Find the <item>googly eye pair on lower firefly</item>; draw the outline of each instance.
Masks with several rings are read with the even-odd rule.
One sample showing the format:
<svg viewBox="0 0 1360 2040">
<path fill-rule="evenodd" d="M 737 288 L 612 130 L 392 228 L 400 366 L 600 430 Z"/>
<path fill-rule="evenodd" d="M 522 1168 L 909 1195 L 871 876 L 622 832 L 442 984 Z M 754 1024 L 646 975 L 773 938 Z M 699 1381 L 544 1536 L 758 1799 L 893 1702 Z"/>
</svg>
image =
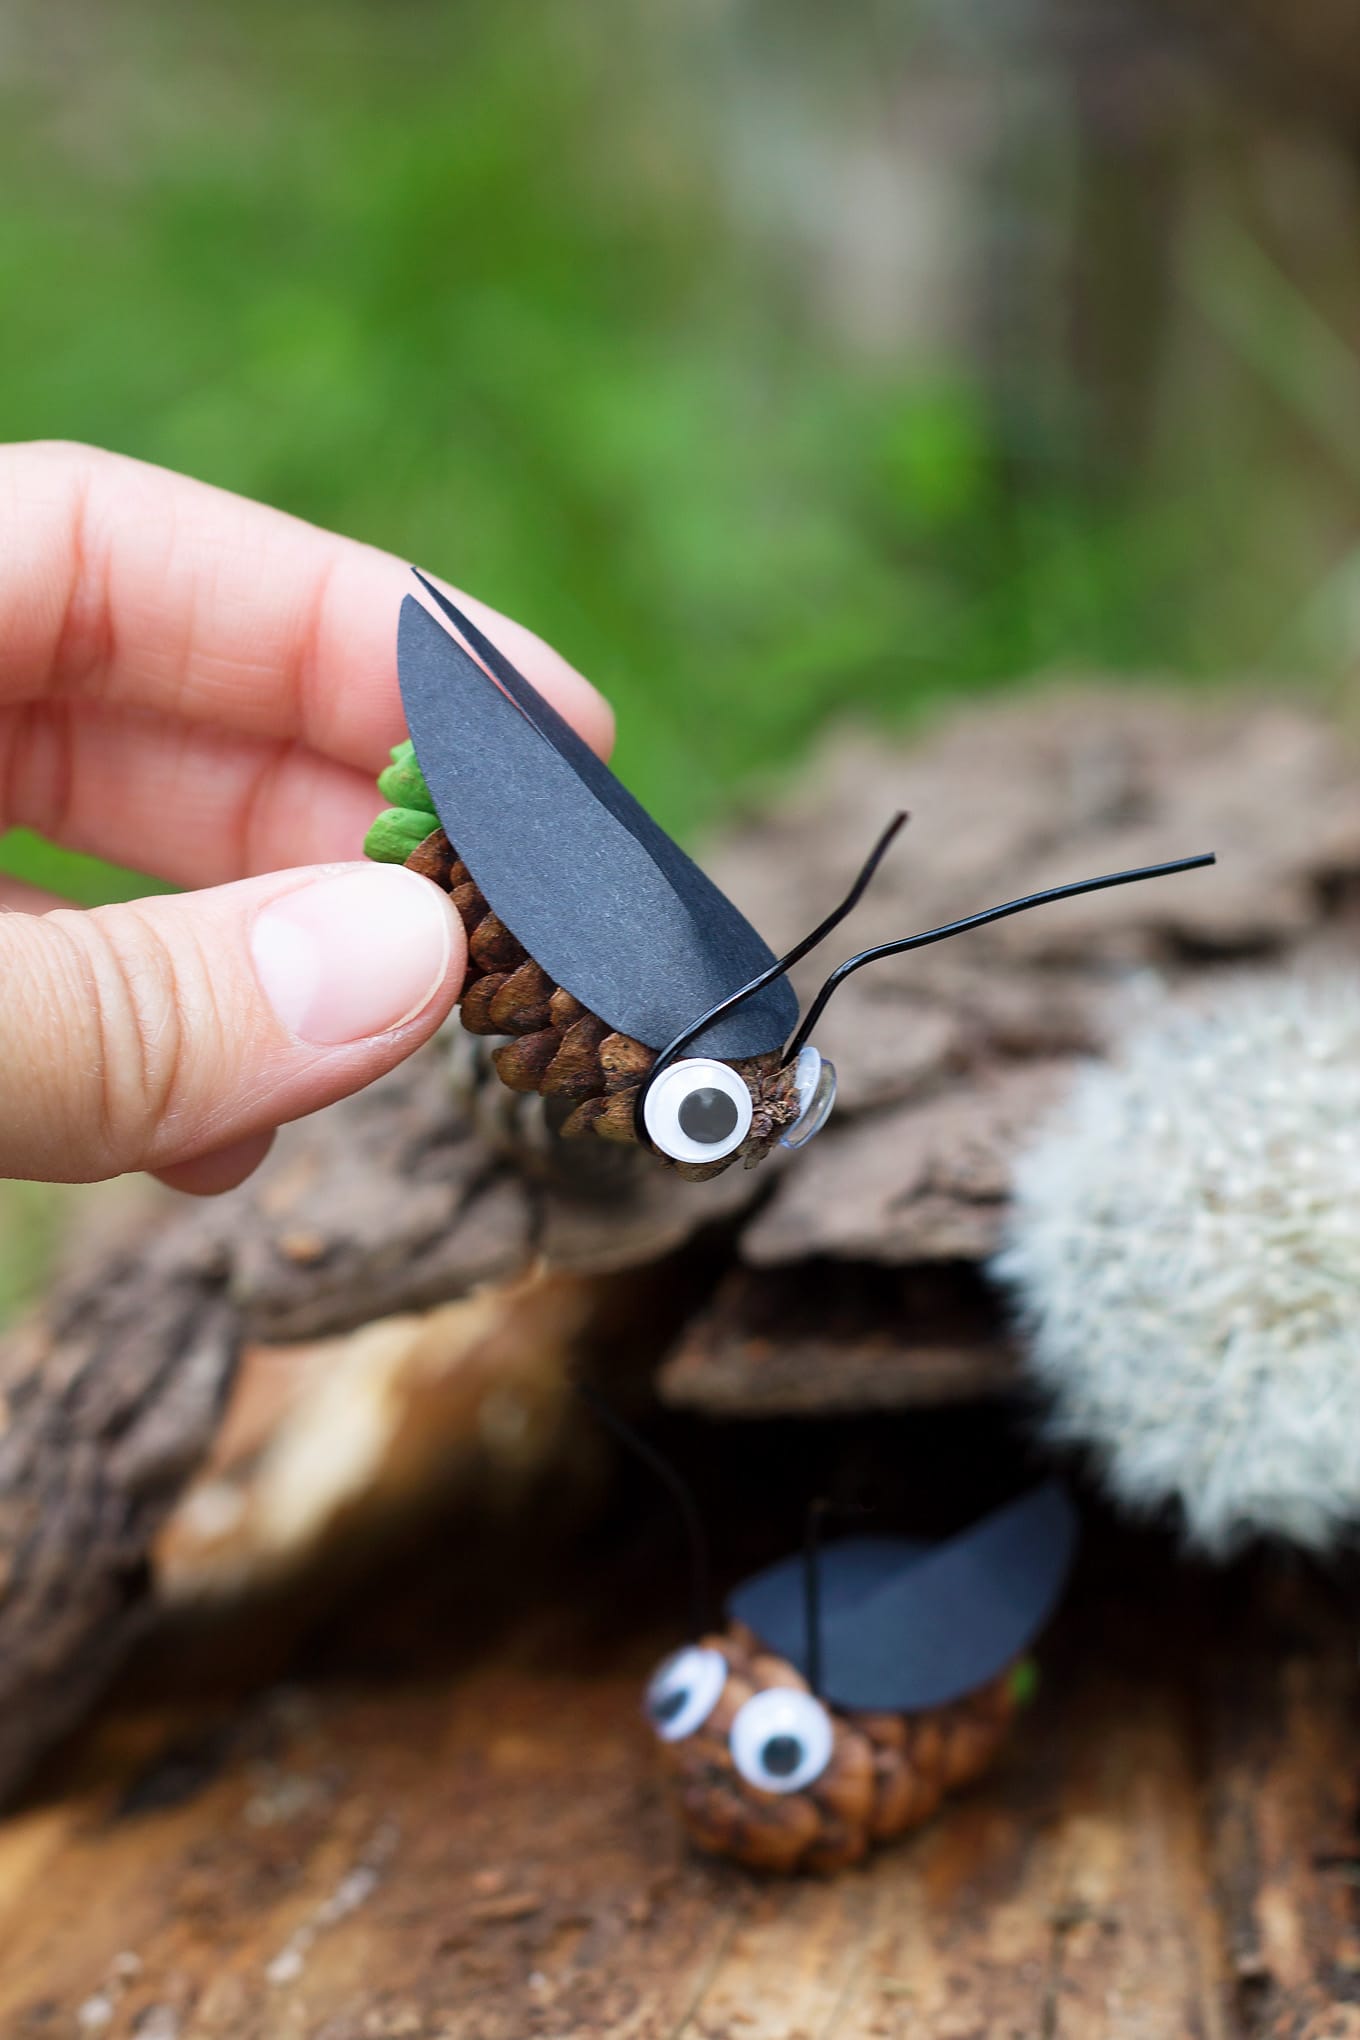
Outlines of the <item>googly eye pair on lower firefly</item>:
<svg viewBox="0 0 1360 2040">
<path fill-rule="evenodd" d="M 736 1713 L 727 1739 L 735 1770 L 752 1788 L 775 1795 L 802 1791 L 825 1772 L 834 1748 L 834 1728 L 826 1708 L 812 1695 L 796 1688 L 774 1687 L 750 1696 Z M 720 1651 L 692 1645 L 676 1653 L 661 1666 L 648 1687 L 644 1711 L 661 1741 L 679 1743 L 699 1732 L 715 1711 L 727 1683 L 728 1665 Z"/>
<path fill-rule="evenodd" d="M 652 1146 L 674 1161 L 702 1164 L 725 1160 L 744 1143 L 752 1125 L 754 1113 L 749 1087 L 738 1071 L 716 1059 L 695 1056 L 670 1064 L 644 1092 L 643 1125 Z M 825 1124 L 834 1105 L 836 1082 L 834 1066 L 809 1045 L 802 1048 L 793 1067 L 792 1086 L 798 1115 L 780 1141 L 792 1150 L 805 1146 Z"/>
</svg>

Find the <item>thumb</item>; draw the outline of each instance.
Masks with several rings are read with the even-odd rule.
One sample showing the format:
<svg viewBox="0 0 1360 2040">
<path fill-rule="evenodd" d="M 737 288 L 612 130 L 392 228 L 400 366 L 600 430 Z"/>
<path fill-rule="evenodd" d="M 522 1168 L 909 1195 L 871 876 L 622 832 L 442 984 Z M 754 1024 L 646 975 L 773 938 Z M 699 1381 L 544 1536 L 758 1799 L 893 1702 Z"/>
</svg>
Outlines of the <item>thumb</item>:
<svg viewBox="0 0 1360 2040">
<path fill-rule="evenodd" d="M 202 892 L 80 912 L 0 915 L 0 1175 L 76 1181 L 150 1168 L 192 1187 L 224 1187 L 259 1160 L 273 1128 L 362 1087 L 425 1041 L 452 1007 L 466 967 L 463 928 L 447 897 L 428 881 L 398 866 L 364 863 L 286 872 Z M 238 1158 L 215 1171 L 198 1160 L 223 1151 Z"/>
</svg>

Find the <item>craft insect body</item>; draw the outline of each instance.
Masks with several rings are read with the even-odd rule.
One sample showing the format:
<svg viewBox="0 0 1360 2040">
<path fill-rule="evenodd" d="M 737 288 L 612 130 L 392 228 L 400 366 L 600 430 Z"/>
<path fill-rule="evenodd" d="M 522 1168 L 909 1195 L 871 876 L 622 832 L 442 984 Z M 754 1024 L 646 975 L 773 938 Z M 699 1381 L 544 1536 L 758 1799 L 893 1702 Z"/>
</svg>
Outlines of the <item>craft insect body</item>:
<svg viewBox="0 0 1360 2040">
<path fill-rule="evenodd" d="M 499 649 L 430 582 L 417 577 L 458 637 L 412 596 L 402 602 L 397 666 L 412 747 L 399 747 L 379 786 L 397 804 L 375 824 L 366 845 L 372 856 L 406 862 L 450 892 L 467 928 L 470 966 L 461 1002 L 462 1025 L 472 1033 L 507 1037 L 493 1060 L 510 1089 L 538 1093 L 556 1107 L 556 1131 L 640 1143 L 691 1178 L 714 1175 L 740 1157 L 750 1167 L 778 1145 L 801 1147 L 825 1124 L 835 1099 L 835 1073 L 808 1038 L 835 987 L 863 965 L 1053 899 L 1212 862 L 1201 857 L 1061 887 L 851 957 L 827 980 L 802 1021 L 786 972 L 849 914 L 906 816 L 890 822 L 844 901 L 805 939 L 779 959 L 728 898 L 671 839 Z"/>
<path fill-rule="evenodd" d="M 1058 1603 L 1076 1545 L 1076 1516 L 1062 1489 L 1051 1482 L 990 1515 L 958 1537 L 933 1547 L 894 1538 L 853 1538 L 795 1556 L 744 1582 L 728 1599 L 726 1632 L 704 1636 L 667 1658 L 648 1684 L 646 1704 L 667 1782 L 685 1830 L 698 1847 L 765 1871 L 835 1870 L 930 1818 L 947 1792 L 975 1779 L 993 1761 L 1032 1674 L 1025 1655 Z"/>
</svg>

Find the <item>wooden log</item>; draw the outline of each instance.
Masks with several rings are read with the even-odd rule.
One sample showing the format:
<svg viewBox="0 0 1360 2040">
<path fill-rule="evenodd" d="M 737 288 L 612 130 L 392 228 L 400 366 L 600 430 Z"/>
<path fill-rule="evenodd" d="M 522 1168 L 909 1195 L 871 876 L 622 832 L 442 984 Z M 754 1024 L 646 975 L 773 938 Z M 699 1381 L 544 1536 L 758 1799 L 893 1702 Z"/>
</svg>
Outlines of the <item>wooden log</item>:
<svg viewBox="0 0 1360 2040">
<path fill-rule="evenodd" d="M 913 1839 L 836 1879 L 764 1882 L 686 1853 L 662 1796 L 638 1702 L 642 1678 L 672 1635 L 626 1636 L 612 1579 L 593 1572 L 460 1672 L 439 1635 L 412 1640 L 414 1679 L 285 1685 L 237 1707 L 226 1697 L 115 1715 L 88 1734 L 43 1795 L 0 1827 L 0 2032 L 29 2040 L 56 2031 L 120 2040 L 268 2040 L 295 2033 L 335 2040 L 521 2040 L 521 2036 L 761 2040 L 965 2040 L 997 2034 L 1035 2040 L 1320 2040 L 1357 2031 L 1352 1820 L 1360 1744 L 1351 1625 L 1304 1581 L 1273 1600 L 1259 1568 L 1239 1584 L 1245 1623 L 1225 1624 L 1219 1583 L 1176 1575 L 1151 1541 L 1100 1550 L 1051 1652 L 1040 1698 L 997 1771 Z"/>
<path fill-rule="evenodd" d="M 1252 1655 L 1245 1670 L 1241 1655 L 1220 1659 L 1211 1670 L 1206 1721 L 1210 1760 L 1209 1837 L 1226 1943 L 1240 2014 L 1251 2031 L 1283 2040 L 1350 2040 L 1360 2032 L 1360 1841 L 1360 1773 L 1356 1745 L 1360 1692 L 1355 1649 L 1323 1651 L 1294 1616 L 1299 1584 L 1286 1561 L 1268 1575 L 1264 1592 L 1275 1618 L 1275 1649 Z"/>
<path fill-rule="evenodd" d="M 147 1611 L 151 1540 L 213 1438 L 238 1351 L 240 1325 L 225 1291 L 225 1267 L 176 1238 L 147 1244 L 145 1254 L 115 1253 L 61 1293 L 51 1317 L 0 1346 L 0 1799 L 25 1770 L 38 1750 L 67 1729 L 100 1690 Z"/>
<path fill-rule="evenodd" d="M 855 940 L 866 944 L 956 916 L 1024 889 L 1208 846 L 1222 853 L 1220 870 L 1069 903 L 851 977 L 818 1033 L 841 1070 L 843 1101 L 826 1132 L 803 1154 L 699 1186 L 641 1168 L 575 1177 L 541 1144 L 516 1165 L 505 1139 L 472 1119 L 438 1043 L 365 1094 L 288 1131 L 256 1183 L 158 1224 L 138 1252 L 94 1253 L 56 1293 L 49 1316 L 0 1355 L 0 1718 L 0 1794 L 42 1742 L 94 1693 L 152 1590 L 152 1543 L 165 1513 L 211 1440 L 239 1347 L 335 1337 L 401 1313 L 424 1313 L 484 1285 L 510 1289 L 542 1260 L 588 1280 L 646 1269 L 654 1301 L 636 1307 L 633 1365 L 643 1375 L 663 1358 L 659 1334 L 682 1340 L 665 1384 L 677 1400 L 718 1413 L 863 1407 L 991 1392 L 1007 1366 L 988 1305 L 962 1339 L 903 1324 L 894 1285 L 983 1261 L 997 1239 L 1014 1141 L 1082 1056 L 1102 1052 L 1149 972 L 1183 988 L 1211 984 L 1246 960 L 1284 966 L 1352 949 L 1360 882 L 1360 815 L 1351 756 L 1323 720 L 1277 706 L 1196 707 L 1151 694 L 1046 696 L 964 717 L 911 750 L 853 737 L 835 739 L 778 809 L 713 857 L 714 871 L 776 942 L 793 939 L 831 903 L 864 851 L 865 818 L 911 802 L 914 840 L 887 863 L 857 914 Z M 799 1332 L 777 1319 L 777 1356 L 758 1331 L 777 1283 L 805 1296 L 814 1298 Z M 838 1290 L 882 1305 L 837 1319 Z M 806 991 L 835 959 L 809 959 L 800 980 Z"/>
<path fill-rule="evenodd" d="M 657 1390 L 665 1402 L 720 1417 L 830 1414 L 977 1400 L 1014 1391 L 1020 1382 L 1015 1354 L 997 1327 L 994 1301 L 974 1269 L 957 1267 L 899 1269 L 819 1260 L 767 1270 L 732 1269 L 720 1282 L 710 1302 L 691 1320 L 657 1375 Z"/>
</svg>

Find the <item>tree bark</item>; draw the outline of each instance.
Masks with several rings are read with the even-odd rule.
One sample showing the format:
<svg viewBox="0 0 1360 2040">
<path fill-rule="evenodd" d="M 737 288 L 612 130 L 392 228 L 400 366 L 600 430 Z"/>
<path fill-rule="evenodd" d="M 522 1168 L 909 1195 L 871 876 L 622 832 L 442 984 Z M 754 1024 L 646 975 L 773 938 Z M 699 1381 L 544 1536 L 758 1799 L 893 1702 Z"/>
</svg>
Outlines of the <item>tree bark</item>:
<svg viewBox="0 0 1360 2040">
<path fill-rule="evenodd" d="M 154 1598 L 153 1540 L 210 1448 L 241 1348 L 328 1338 L 400 1313 L 423 1313 L 482 1287 L 508 1296 L 536 1266 L 566 1271 L 593 1285 L 587 1320 L 632 1326 L 624 1342 L 640 1379 L 659 1366 L 661 1394 L 709 1415 L 812 1414 L 966 1399 L 1013 1386 L 1014 1366 L 983 1271 L 1000 1233 L 1014 1146 L 1084 1057 L 1105 1051 L 1153 978 L 1193 996 L 1235 971 L 1353 955 L 1360 890 L 1360 818 L 1352 759 L 1325 721 L 1278 705 L 1192 705 L 1151 693 L 1042 696 L 963 717 L 912 750 L 848 734 L 829 743 L 800 786 L 714 853 L 713 872 L 776 945 L 793 942 L 838 896 L 882 816 L 909 804 L 914 826 L 860 909 L 848 945 L 878 942 L 1054 882 L 1212 847 L 1219 870 L 1066 903 L 856 975 L 828 1009 L 818 1042 L 841 1069 L 842 1100 L 829 1128 L 806 1152 L 696 1186 L 645 1167 L 577 1176 L 569 1152 L 511 1154 L 494 1095 L 470 1114 L 439 1043 L 362 1096 L 287 1131 L 258 1181 L 208 1207 L 185 1202 L 132 1249 L 98 1253 L 57 1289 L 45 1316 L 0 1347 L 0 1792 L 90 1702 Z M 841 953 L 799 971 L 805 996 Z"/>
</svg>

